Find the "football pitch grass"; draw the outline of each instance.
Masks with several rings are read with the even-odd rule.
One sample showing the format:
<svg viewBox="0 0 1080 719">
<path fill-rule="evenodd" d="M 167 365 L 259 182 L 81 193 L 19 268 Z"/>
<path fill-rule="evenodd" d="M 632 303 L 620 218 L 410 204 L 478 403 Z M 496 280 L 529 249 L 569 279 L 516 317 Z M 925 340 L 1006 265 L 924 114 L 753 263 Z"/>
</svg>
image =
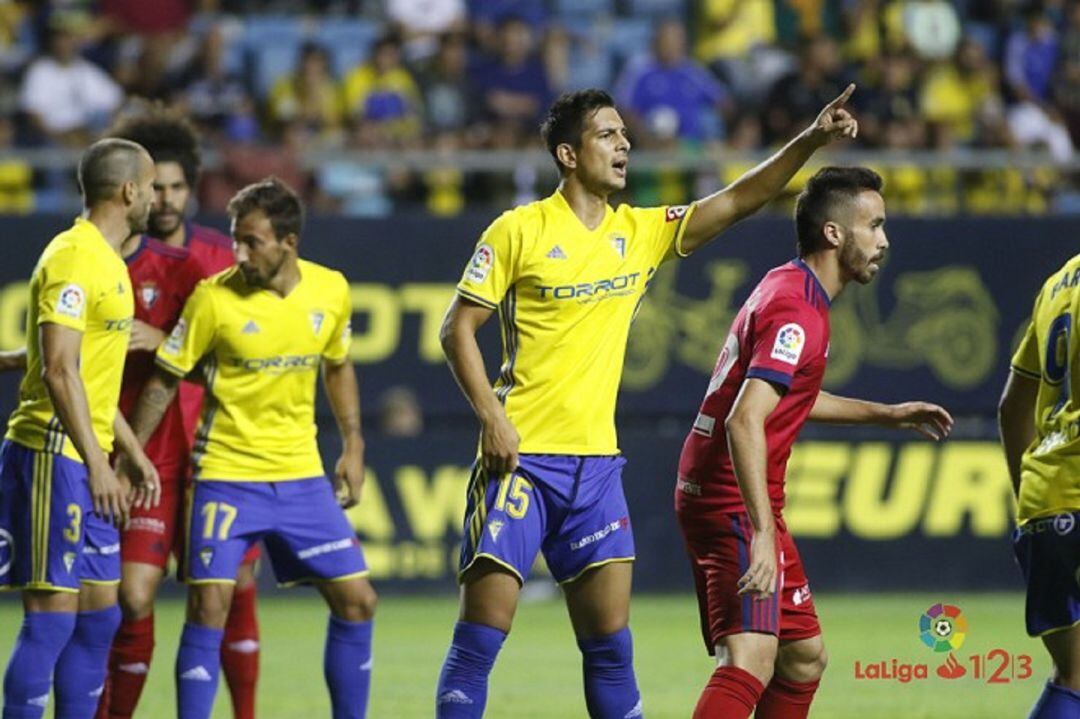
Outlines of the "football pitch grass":
<svg viewBox="0 0 1080 719">
<path fill-rule="evenodd" d="M 1023 597 L 1016 594 L 823 594 L 815 597 L 831 662 L 810 716 L 823 718 L 934 719 L 991 719 L 1026 716 L 1050 669 L 1040 642 L 1027 638 L 1022 627 Z M 585 717 L 578 653 L 562 602 L 552 599 L 523 604 L 491 678 L 487 717 L 494 719 Z M 453 598 L 388 597 L 381 599 L 375 631 L 374 681 L 369 714 L 373 719 L 403 719 L 432 717 L 434 688 L 456 613 Z M 315 594 L 298 590 L 263 594 L 259 610 L 262 629 L 262 663 L 257 712 L 261 719 L 313 719 L 331 715 L 321 670 L 326 611 Z M 713 665 L 700 643 L 694 599 L 690 595 L 662 596 L 635 596 L 631 625 L 635 636 L 636 666 L 647 718 L 688 718 Z M 158 605 L 156 658 L 137 716 L 156 719 L 175 716 L 172 666 L 182 618 L 182 601 L 170 598 Z M 935 653 L 919 641 L 919 616 L 938 601 L 958 605 L 969 623 L 965 641 L 955 655 L 968 673 L 950 681 L 935 675 L 948 653 Z M 930 677 L 909 681 L 857 679 L 855 665 L 884 662 L 891 673 L 894 659 L 900 664 L 926 664 Z M 12 597 L 0 602 L 0 653 L 6 661 L 20 621 L 19 603 Z M 213 717 L 232 717 L 223 682 Z M 1022 673 L 1020 654 L 1031 655 L 1033 676 L 1023 681 L 1012 677 Z M 1001 650 L 985 663 L 977 680 L 971 656 Z M 1006 667 L 997 677 L 1008 682 L 988 684 L 988 677 L 1001 666 Z"/>
</svg>

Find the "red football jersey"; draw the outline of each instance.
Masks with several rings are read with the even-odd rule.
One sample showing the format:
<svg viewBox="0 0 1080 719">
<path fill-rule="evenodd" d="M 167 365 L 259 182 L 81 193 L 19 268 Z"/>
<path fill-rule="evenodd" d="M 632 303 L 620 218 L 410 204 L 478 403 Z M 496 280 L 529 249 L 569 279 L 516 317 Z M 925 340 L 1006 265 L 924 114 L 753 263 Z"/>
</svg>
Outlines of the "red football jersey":
<svg viewBox="0 0 1080 719">
<path fill-rule="evenodd" d="M 143 236 L 139 248 L 126 259 L 135 299 L 135 318 L 169 333 L 179 317 L 187 299 L 203 275 L 201 267 L 186 249 L 171 247 L 154 239 Z M 182 417 L 179 403 L 173 402 L 167 410 L 158 428 L 146 447 L 147 454 L 158 467 L 176 468 L 185 464 L 191 440 Z M 120 400 L 120 408 L 126 417 L 130 415 L 146 381 L 154 371 L 154 352 L 139 351 L 129 353 L 126 361 Z"/>
<path fill-rule="evenodd" d="M 209 277 L 235 264 L 235 257 L 232 240 L 226 235 L 211 228 L 188 222 L 185 226 L 185 246 L 200 267 L 202 277 Z M 192 445 L 202 405 L 204 389 L 201 385 L 183 381 L 179 390 L 179 401 L 190 449 Z"/>
<path fill-rule="evenodd" d="M 766 422 L 768 492 L 773 511 L 779 515 L 784 503 L 784 474 L 792 446 L 818 396 L 825 371 L 829 339 L 829 297 L 809 267 L 800 258 L 768 272 L 738 312 L 718 360 L 695 423 L 684 444 L 679 463 L 679 496 L 710 510 L 738 512 L 745 511 L 728 448 L 725 423 L 745 379 L 760 378 L 787 389 Z"/>
</svg>

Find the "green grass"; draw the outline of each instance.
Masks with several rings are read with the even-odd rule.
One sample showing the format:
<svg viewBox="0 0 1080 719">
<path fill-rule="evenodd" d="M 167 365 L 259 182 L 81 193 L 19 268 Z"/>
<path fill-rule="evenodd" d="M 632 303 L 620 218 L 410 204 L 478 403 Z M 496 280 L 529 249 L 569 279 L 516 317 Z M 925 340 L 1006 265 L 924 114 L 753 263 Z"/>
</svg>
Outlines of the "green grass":
<svg viewBox="0 0 1080 719">
<path fill-rule="evenodd" d="M 820 595 L 816 598 L 832 660 L 811 714 L 823 718 L 927 719 L 1025 717 L 1050 669 L 1040 643 L 1025 637 L 1022 627 L 1023 597 L 1014 594 L 890 595 Z M 579 657 L 562 604 L 556 600 L 523 604 L 492 677 L 487 716 L 493 718 L 584 717 Z M 451 598 L 383 598 L 376 625 L 374 686 L 369 717 L 399 719 L 432 716 L 434 687 L 457 608 Z M 264 597 L 260 607 L 263 647 L 258 716 L 268 719 L 312 719 L 330 715 L 321 669 L 325 613 L 314 594 L 298 590 Z M 649 719 L 688 717 L 712 666 L 699 641 L 695 603 L 691 596 L 637 596 L 633 608 L 637 672 Z M 933 674 L 945 656 L 932 653 L 917 638 L 917 617 L 936 600 L 959 604 L 970 624 L 966 642 L 957 655 L 964 662 L 972 654 L 998 648 L 1033 656 L 1034 677 L 993 686 L 968 676 L 949 682 Z M 162 601 L 157 617 L 157 655 L 137 717 L 174 717 L 172 666 L 181 620 L 181 602 Z M 904 683 L 854 679 L 854 663 L 893 659 L 929 664 L 930 679 Z M 21 618 L 18 602 L 3 600 L 0 604 L 0 655 L 7 657 Z M 230 717 L 227 693 L 222 685 L 214 717 Z"/>
</svg>

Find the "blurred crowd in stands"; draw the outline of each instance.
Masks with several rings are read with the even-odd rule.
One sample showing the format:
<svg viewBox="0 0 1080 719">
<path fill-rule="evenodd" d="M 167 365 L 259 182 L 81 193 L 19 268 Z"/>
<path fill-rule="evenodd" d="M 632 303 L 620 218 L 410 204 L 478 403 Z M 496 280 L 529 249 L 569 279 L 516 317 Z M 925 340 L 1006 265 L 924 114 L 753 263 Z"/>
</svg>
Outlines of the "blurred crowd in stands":
<svg viewBox="0 0 1080 719">
<path fill-rule="evenodd" d="M 219 211 L 236 187 L 272 171 L 298 187 L 320 209 L 368 216 L 421 207 L 437 214 L 454 214 L 471 205 L 505 204 L 546 190 L 530 167 L 506 174 L 464 170 L 452 160 L 455 150 L 539 148 L 538 124 L 549 101 L 562 91 L 591 86 L 610 89 L 631 129 L 635 148 L 677 152 L 712 147 L 751 152 L 774 147 L 802 128 L 849 82 L 859 83 L 853 104 L 862 127 L 854 147 L 902 152 L 962 148 L 1041 149 L 1056 161 L 1035 172 L 1008 168 L 964 174 L 949 165 L 894 167 L 887 173 L 891 201 L 911 212 L 1075 212 L 1079 202 L 1069 164 L 1080 137 L 1080 0 L 644 0 L 111 0 L 0 1 L 0 149 L 80 147 L 146 99 L 180 107 L 198 123 L 206 146 L 219 156 L 199 193 L 204 210 Z M 67 209 L 72 197 L 71 170 L 33 167 L 16 154 L 0 158 L 0 212 Z M 747 167 L 733 162 L 704 175 L 678 168 L 630 175 L 636 202 L 679 202 L 732 179 Z M 449 159 L 444 167 L 413 172 L 358 162 L 347 151 L 428 149 Z M 301 163 L 304 153 L 327 151 L 326 161 Z"/>
</svg>

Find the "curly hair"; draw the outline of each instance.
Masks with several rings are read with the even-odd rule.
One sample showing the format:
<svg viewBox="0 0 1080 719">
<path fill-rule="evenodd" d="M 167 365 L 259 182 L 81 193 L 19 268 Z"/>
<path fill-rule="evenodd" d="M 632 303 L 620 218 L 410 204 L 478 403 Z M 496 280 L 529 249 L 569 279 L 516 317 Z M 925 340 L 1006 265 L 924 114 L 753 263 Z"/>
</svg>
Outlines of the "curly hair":
<svg viewBox="0 0 1080 719">
<path fill-rule="evenodd" d="M 159 102 L 145 104 L 132 113 L 122 116 L 105 136 L 134 141 L 147 150 L 154 162 L 177 162 L 182 169 L 187 184 L 194 188 L 200 171 L 201 157 L 198 132 L 189 120 Z"/>
</svg>

